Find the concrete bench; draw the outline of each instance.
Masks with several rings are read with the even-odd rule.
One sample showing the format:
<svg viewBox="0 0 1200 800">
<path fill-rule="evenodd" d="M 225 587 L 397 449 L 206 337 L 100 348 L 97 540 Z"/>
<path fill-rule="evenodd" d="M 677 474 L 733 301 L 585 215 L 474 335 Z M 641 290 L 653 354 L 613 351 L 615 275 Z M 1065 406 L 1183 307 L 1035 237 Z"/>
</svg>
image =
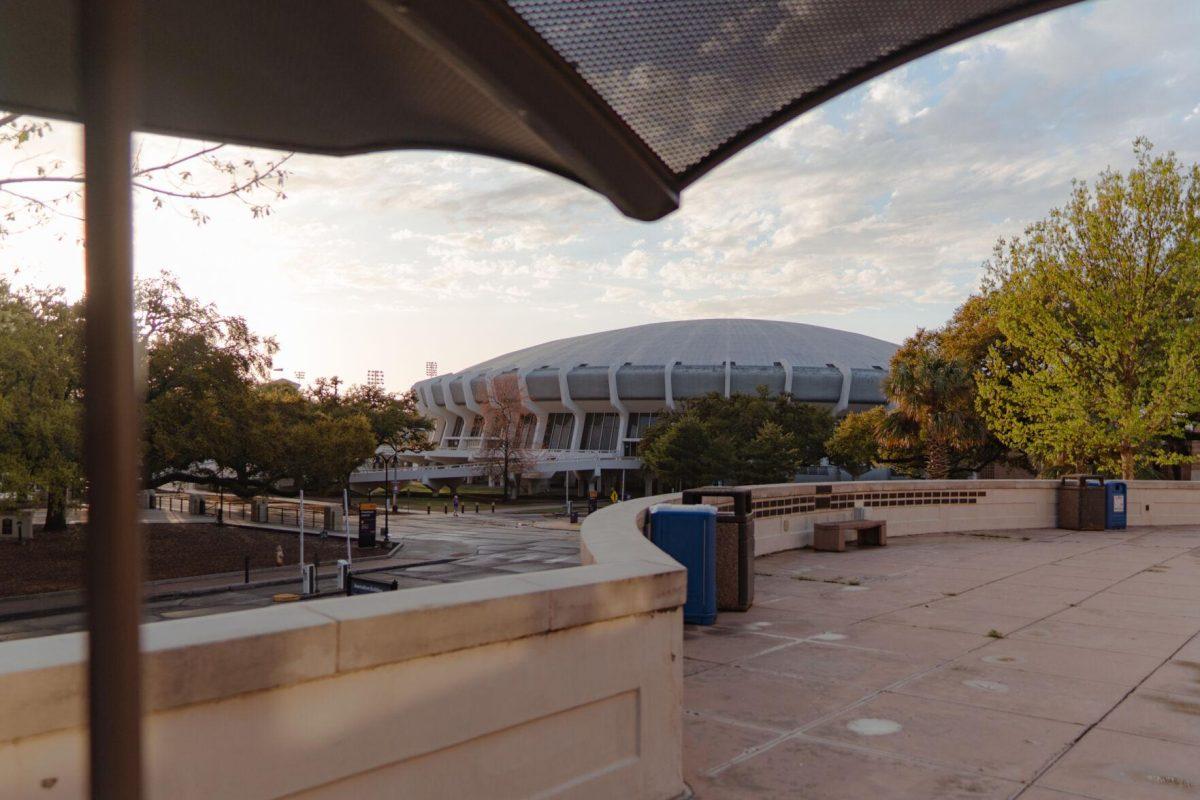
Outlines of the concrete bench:
<svg viewBox="0 0 1200 800">
<path fill-rule="evenodd" d="M 819 523 L 814 524 L 813 550 L 821 551 L 845 552 L 847 531 L 856 531 L 858 546 L 887 546 L 886 521 L 858 520 L 849 520 L 837 522 Z"/>
</svg>

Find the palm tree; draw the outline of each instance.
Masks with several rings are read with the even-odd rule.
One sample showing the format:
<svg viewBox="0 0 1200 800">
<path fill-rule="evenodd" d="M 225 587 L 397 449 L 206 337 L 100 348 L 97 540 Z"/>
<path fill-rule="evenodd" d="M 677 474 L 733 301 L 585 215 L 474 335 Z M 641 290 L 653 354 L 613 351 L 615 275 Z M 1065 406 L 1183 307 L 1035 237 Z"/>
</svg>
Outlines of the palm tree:
<svg viewBox="0 0 1200 800">
<path fill-rule="evenodd" d="M 884 387 L 893 408 L 882 423 L 880 432 L 881 444 L 887 449 L 921 454 L 927 477 L 931 479 L 944 479 L 950 476 L 957 452 L 979 445 L 986 437 L 974 412 L 975 387 L 970 366 L 962 361 L 944 355 L 940 349 L 937 334 L 921 329 L 907 341 L 893 357 L 890 374 Z"/>
</svg>

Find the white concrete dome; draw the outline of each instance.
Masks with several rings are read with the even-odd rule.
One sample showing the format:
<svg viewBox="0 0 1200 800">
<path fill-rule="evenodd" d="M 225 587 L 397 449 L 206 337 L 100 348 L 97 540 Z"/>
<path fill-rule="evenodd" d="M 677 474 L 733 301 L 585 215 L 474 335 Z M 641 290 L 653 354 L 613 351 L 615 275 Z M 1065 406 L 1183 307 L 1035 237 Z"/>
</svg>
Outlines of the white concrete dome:
<svg viewBox="0 0 1200 800">
<path fill-rule="evenodd" d="M 808 324 L 754 319 L 708 319 L 654 323 L 556 340 L 502 355 L 463 370 L 417 383 L 414 387 L 423 406 L 430 412 L 469 410 L 488 401 L 488 381 L 499 375 L 516 373 L 529 403 L 550 403 L 571 410 L 574 403 L 605 404 L 612 407 L 653 405 L 673 407 L 677 401 L 714 392 L 721 394 L 753 393 L 763 386 L 773 395 L 786 392 L 803 401 L 833 406 L 839 411 L 883 403 L 882 381 L 896 345 L 873 337 Z"/>
</svg>

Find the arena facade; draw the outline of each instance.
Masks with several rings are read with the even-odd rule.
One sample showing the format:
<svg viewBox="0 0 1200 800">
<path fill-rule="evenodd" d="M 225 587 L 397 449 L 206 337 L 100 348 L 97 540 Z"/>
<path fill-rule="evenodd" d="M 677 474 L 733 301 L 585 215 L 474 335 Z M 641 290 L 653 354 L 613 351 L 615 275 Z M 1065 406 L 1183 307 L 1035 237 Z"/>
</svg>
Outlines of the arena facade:
<svg viewBox="0 0 1200 800">
<path fill-rule="evenodd" d="M 413 388 L 420 411 L 435 423 L 429 452 L 399 454 L 398 480 L 418 480 L 433 486 L 459 483 L 484 474 L 480 464 L 485 420 L 499 384 L 516 385 L 526 417 L 521 445 L 537 466 L 524 481 L 561 483 L 574 472 L 579 486 L 622 490 L 626 473 L 642 466 L 636 451 L 643 432 L 662 414 L 689 399 L 715 392 L 726 396 L 755 392 L 764 385 L 771 394 L 787 393 L 801 401 L 827 407 L 837 415 L 886 403 L 881 385 L 896 345 L 864 335 L 799 323 L 749 319 L 711 319 L 654 323 L 556 340 L 502 355 L 463 370 L 418 382 Z"/>
</svg>

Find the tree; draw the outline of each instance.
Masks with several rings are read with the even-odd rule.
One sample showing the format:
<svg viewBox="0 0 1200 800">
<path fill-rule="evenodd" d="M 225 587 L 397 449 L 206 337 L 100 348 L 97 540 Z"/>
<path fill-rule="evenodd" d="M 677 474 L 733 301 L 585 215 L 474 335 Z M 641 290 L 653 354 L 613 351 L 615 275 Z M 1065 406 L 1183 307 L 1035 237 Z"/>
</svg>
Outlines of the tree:
<svg viewBox="0 0 1200 800">
<path fill-rule="evenodd" d="M 987 432 L 975 411 L 975 385 L 970 365 L 943 352 L 937 333 L 921 329 L 894 354 L 884 388 L 894 408 L 884 419 L 880 429 L 880 439 L 886 461 L 919 464 L 929 479 L 944 479 L 950 477 L 963 454 L 979 448 L 987 440 Z"/>
<path fill-rule="evenodd" d="M 880 459 L 880 430 L 887 415 L 887 409 L 881 406 L 865 411 L 846 415 L 838 424 L 833 434 L 825 444 L 828 457 L 831 463 L 845 470 L 855 479 L 872 468 Z"/>
<path fill-rule="evenodd" d="M 140 146 L 135 149 L 131 175 L 134 191 L 149 197 L 155 209 L 178 205 L 196 224 L 205 224 L 209 218 L 199 207 L 200 201 L 227 198 L 240 200 L 256 219 L 272 213 L 272 202 L 285 199 L 283 188 L 288 174 L 284 168 L 292 154 L 277 154 L 264 159 L 231 154 L 229 145 L 178 140 L 173 148 Z M 0 111 L 0 150 L 21 151 L 13 172 L 0 178 L 0 239 L 45 223 L 56 217 L 81 220 L 84 176 L 80 166 L 30 150 L 53 130 L 51 121 Z"/>
<path fill-rule="evenodd" d="M 794 435 L 784 430 L 779 423 L 770 420 L 763 423 L 743 451 L 743 459 L 736 474 L 737 482 L 743 484 L 766 484 L 793 481 L 800 462 L 800 450 Z"/>
<path fill-rule="evenodd" d="M 835 428 L 835 421 L 833 416 L 827 409 L 795 400 L 791 395 L 784 394 L 775 397 L 772 419 L 778 423 L 784 431 L 793 437 L 795 441 L 797 459 L 800 465 L 817 465 L 825 455 L 825 443 L 833 433 Z"/>
<path fill-rule="evenodd" d="M 64 301 L 62 290 L 13 290 L 8 283 L 0 280 L 0 492 L 21 501 L 28 501 L 40 488 L 45 494 L 47 514 L 45 528 L 50 531 L 66 526 L 66 502 L 68 492 L 82 488 L 80 461 L 80 403 L 81 386 L 80 355 L 82 320 L 80 304 Z"/>
<path fill-rule="evenodd" d="M 1027 228 L 1023 237 L 997 243 L 984 286 L 1008 350 L 992 346 L 980 384 L 979 407 L 992 429 L 1007 445 L 1026 452 L 1046 471 L 1098 469 L 1133 478 L 1139 466 L 1175 464 L 1188 456 L 1168 450 L 1163 439 L 1182 435 L 1188 417 L 1200 408 L 1200 164 L 1184 168 L 1173 153 L 1157 157 L 1147 139 L 1134 142 L 1135 165 L 1126 175 L 1109 169 L 1099 175 L 1093 187 L 1077 182 L 1068 203 Z"/>
<path fill-rule="evenodd" d="M 287 428 L 283 451 L 283 472 L 293 480 L 294 489 L 348 488 L 349 475 L 373 455 L 375 448 L 374 440 L 368 420 L 361 414 L 335 416 L 320 410 L 311 410 L 306 419 Z"/>
<path fill-rule="evenodd" d="M 687 400 L 678 411 L 662 415 L 644 435 L 639 448 L 648 469 L 658 478 L 672 484 L 676 483 L 673 466 L 663 473 L 653 460 L 645 461 L 645 453 L 674 426 L 687 419 L 703 427 L 710 448 L 702 472 L 711 472 L 713 477 L 748 483 L 790 479 L 800 464 L 816 464 L 824 455 L 824 443 L 833 432 L 834 422 L 829 410 L 797 401 L 788 394 L 771 397 L 766 387 L 760 387 L 757 393 L 748 395 L 739 394 L 728 397 L 715 393 Z M 777 449 L 770 456 L 768 442 Z M 759 465 L 764 463 L 773 464 L 764 471 Z"/>
<path fill-rule="evenodd" d="M 255 385 L 270 376 L 271 360 L 278 347 L 273 338 L 256 335 L 242 317 L 222 315 L 213 304 L 203 304 L 185 294 L 174 277 L 164 272 L 159 277 L 138 282 L 135 288 L 137 325 L 146 381 L 142 470 L 144 485 L 151 488 L 173 481 L 197 481 L 229 486 L 244 495 L 253 485 L 230 480 L 222 475 L 228 468 L 241 475 L 260 458 L 245 452 L 250 443 L 263 441 L 254 428 L 264 422 L 258 414 L 264 409 L 253 395 Z"/>
<path fill-rule="evenodd" d="M 707 427 L 694 414 L 685 414 L 667 424 L 655 423 L 643 438 L 639 451 L 646 467 L 659 479 L 680 490 L 712 484 L 724 471 L 724 465 Z"/>
<path fill-rule="evenodd" d="M 510 489 L 514 478 L 518 478 L 517 489 L 519 493 L 519 476 L 533 464 L 534 457 L 526 444 L 527 437 L 532 437 L 535 418 L 525 408 L 515 374 L 497 376 L 492 383 L 492 393 L 484 416 L 483 433 L 484 439 L 480 456 L 487 467 L 490 476 L 500 481 L 505 501 L 515 494 Z"/>
<path fill-rule="evenodd" d="M 380 387 L 367 385 L 357 385 L 348 390 L 340 404 L 343 410 L 363 415 L 367 420 L 377 444 L 389 448 L 393 453 L 405 451 L 422 451 L 430 448 L 428 436 L 434 425 L 417 411 L 415 394 L 411 390 L 403 394 L 391 393 Z"/>
</svg>

